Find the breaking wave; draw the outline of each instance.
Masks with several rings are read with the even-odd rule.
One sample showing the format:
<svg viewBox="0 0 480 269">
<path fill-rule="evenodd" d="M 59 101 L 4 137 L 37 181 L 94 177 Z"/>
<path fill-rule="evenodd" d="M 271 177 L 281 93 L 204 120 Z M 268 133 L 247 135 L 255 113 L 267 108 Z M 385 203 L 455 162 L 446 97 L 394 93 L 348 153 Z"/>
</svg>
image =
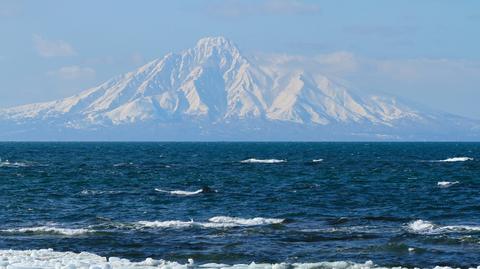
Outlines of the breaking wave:
<svg viewBox="0 0 480 269">
<path fill-rule="evenodd" d="M 186 196 L 190 196 L 199 194 L 203 192 L 203 189 L 199 189 L 195 191 L 190 191 L 176 190 L 170 191 L 164 190 L 157 188 L 155 188 L 155 191 L 164 193 L 168 193 L 173 195 Z"/>
<path fill-rule="evenodd" d="M 470 157 L 451 157 L 453 158 L 449 158 L 442 160 L 437 160 L 433 162 L 458 162 L 473 161 L 474 159 Z"/>
<path fill-rule="evenodd" d="M 429 221 L 421 220 L 411 221 L 407 226 L 407 228 L 411 233 L 422 234 L 432 234 L 453 233 L 457 233 L 480 232 L 480 226 L 462 225 L 457 225 L 443 226 L 437 225 Z"/>
<path fill-rule="evenodd" d="M 189 221 L 188 221 L 169 220 L 171 221 L 138 221 L 137 223 L 140 227 L 149 228 L 187 228 L 197 226 L 201 226 L 200 223 L 194 222 L 193 220 Z"/>
<path fill-rule="evenodd" d="M 441 181 L 436 184 L 441 188 L 447 188 L 452 186 L 456 184 L 458 184 L 461 182 L 457 181 L 452 182 L 446 181 Z"/>
<path fill-rule="evenodd" d="M 312 162 L 314 163 L 323 162 L 323 159 L 313 159 Z"/>
<path fill-rule="evenodd" d="M 210 218 L 207 222 L 183 221 L 174 220 L 164 221 L 140 221 L 136 224 L 143 228 L 189 228 L 193 227 L 208 228 L 223 228 L 244 227 L 266 225 L 276 224 L 280 224 L 284 222 L 284 219 L 270 218 L 263 218 L 259 217 L 246 219 L 246 218 L 231 217 L 223 216 L 218 216 Z"/>
<path fill-rule="evenodd" d="M 26 167 L 30 166 L 26 163 L 22 162 L 11 162 L 8 160 L 2 161 L 1 157 L 0 160 L 0 167 L 15 168 Z"/>
<path fill-rule="evenodd" d="M 113 164 L 113 167 L 122 167 L 131 166 L 135 164 L 131 162 L 130 162 L 128 163 L 119 163 Z"/>
<path fill-rule="evenodd" d="M 62 235 L 73 236 L 85 234 L 93 232 L 92 230 L 79 228 L 81 229 L 63 228 L 47 226 L 39 226 L 37 227 L 29 227 L 9 229 L 1 230 L 2 233 L 21 234 L 49 234 Z"/>
<path fill-rule="evenodd" d="M 218 217 L 213 217 L 209 219 L 209 222 L 218 223 L 232 224 L 244 226 L 264 225 L 277 224 L 284 222 L 284 219 L 272 218 L 263 218 L 259 217 L 246 219 L 244 218 L 233 217 L 223 216 L 216 216 Z"/>
<path fill-rule="evenodd" d="M 278 159 L 261 159 L 249 158 L 251 159 L 242 160 L 241 163 L 266 163 L 266 164 L 281 163 L 286 162 L 286 160 Z"/>
</svg>

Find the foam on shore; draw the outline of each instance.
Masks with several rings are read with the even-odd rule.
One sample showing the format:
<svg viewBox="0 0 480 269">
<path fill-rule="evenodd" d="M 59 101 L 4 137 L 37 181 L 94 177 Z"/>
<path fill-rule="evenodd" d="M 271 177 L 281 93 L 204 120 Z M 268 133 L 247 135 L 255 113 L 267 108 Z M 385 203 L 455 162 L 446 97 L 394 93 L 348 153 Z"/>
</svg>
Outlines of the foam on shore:
<svg viewBox="0 0 480 269">
<path fill-rule="evenodd" d="M 92 253 L 86 252 L 77 253 L 73 252 L 61 252 L 50 249 L 42 249 L 38 250 L 0 250 L 0 267 L 10 269 L 48 269 L 57 268 L 80 269 L 124 269 L 128 268 L 145 269 L 190 269 L 194 268 L 209 269 L 312 269 L 369 269 L 373 268 L 380 269 L 407 269 L 407 267 L 383 267 L 375 265 L 371 260 L 364 263 L 357 263 L 346 261 L 323 262 L 301 263 L 257 263 L 253 262 L 249 264 L 235 264 L 231 265 L 214 263 L 196 264 L 193 259 L 189 259 L 183 263 L 148 258 L 140 262 L 131 262 L 130 260 L 116 257 L 103 257 Z M 437 266 L 432 269 L 453 269 L 453 267 L 445 266 Z M 475 268 L 480 269 L 480 266 Z"/>
</svg>

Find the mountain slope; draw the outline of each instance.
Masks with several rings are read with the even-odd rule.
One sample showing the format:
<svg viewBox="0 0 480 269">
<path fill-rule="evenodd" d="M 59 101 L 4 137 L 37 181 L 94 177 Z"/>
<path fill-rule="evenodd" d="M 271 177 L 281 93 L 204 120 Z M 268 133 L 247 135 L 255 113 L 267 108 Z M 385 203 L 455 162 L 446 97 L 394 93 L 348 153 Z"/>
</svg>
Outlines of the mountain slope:
<svg viewBox="0 0 480 269">
<path fill-rule="evenodd" d="M 432 131 L 437 139 L 457 139 L 460 132 L 468 132 L 477 128 L 473 136 L 478 136 L 478 124 L 473 121 L 441 113 L 422 110 L 406 104 L 393 97 L 353 93 L 343 86 L 322 75 L 304 70 L 285 70 L 272 66 L 259 66 L 249 61 L 232 42 L 222 37 L 212 37 L 199 40 L 195 47 L 177 54 L 171 53 L 160 59 L 155 60 L 134 71 L 112 79 L 100 85 L 70 97 L 56 101 L 21 106 L 0 110 L 0 139 L 7 139 L 83 139 L 88 136 L 99 139 L 160 140 L 173 138 L 190 140 L 229 139 L 235 140 L 280 139 L 284 140 L 363 139 L 427 139 Z M 118 136 L 118 130 L 122 130 L 122 136 Z"/>
</svg>

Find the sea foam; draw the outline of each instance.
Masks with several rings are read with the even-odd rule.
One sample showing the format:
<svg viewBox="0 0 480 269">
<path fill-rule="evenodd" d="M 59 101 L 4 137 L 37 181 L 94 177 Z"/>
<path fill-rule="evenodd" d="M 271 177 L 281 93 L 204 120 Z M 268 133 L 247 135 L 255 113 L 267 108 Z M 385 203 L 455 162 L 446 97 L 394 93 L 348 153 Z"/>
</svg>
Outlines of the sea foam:
<svg viewBox="0 0 480 269">
<path fill-rule="evenodd" d="M 193 221 L 185 221 L 171 220 L 169 221 L 138 221 L 137 223 L 140 227 L 151 228 L 187 228 L 192 227 L 198 224 L 192 220 Z"/>
<path fill-rule="evenodd" d="M 125 167 L 134 165 L 134 164 L 133 162 L 130 162 L 126 163 L 117 163 L 113 164 L 113 167 Z"/>
<path fill-rule="evenodd" d="M 457 181 L 452 182 L 446 181 L 441 181 L 436 184 L 441 188 L 447 188 L 452 186 L 456 184 L 458 184 L 461 182 Z"/>
<path fill-rule="evenodd" d="M 281 224 L 285 219 L 269 218 L 263 218 L 259 217 L 253 218 L 243 218 L 223 216 L 217 216 L 210 218 L 207 222 L 185 221 L 172 220 L 164 221 L 140 221 L 135 224 L 141 228 L 176 228 L 178 229 L 195 227 L 204 228 L 223 228 L 244 227 L 266 225 L 277 224 Z"/>
<path fill-rule="evenodd" d="M 251 159 L 242 160 L 241 163 L 263 163 L 268 164 L 281 163 L 286 162 L 286 160 L 278 159 L 263 159 L 249 158 Z"/>
<path fill-rule="evenodd" d="M 96 195 L 113 194 L 117 194 L 124 193 L 121 191 L 116 191 L 110 190 L 112 191 L 102 190 L 91 190 L 85 189 L 80 192 L 81 195 Z"/>
<path fill-rule="evenodd" d="M 435 162 L 458 162 L 473 161 L 474 159 L 470 157 L 451 157 L 453 158 L 449 158 L 442 160 L 438 160 Z"/>
<path fill-rule="evenodd" d="M 202 188 L 195 191 L 190 191 L 176 190 L 170 191 L 164 190 L 157 188 L 155 188 L 155 191 L 159 192 L 168 193 L 173 195 L 186 196 L 190 196 L 199 194 L 203 192 Z"/>
<path fill-rule="evenodd" d="M 312 162 L 314 163 L 323 162 L 323 159 L 313 159 Z"/>
<path fill-rule="evenodd" d="M 444 226 L 436 225 L 429 221 L 421 220 L 411 221 L 407 226 L 407 228 L 411 233 L 422 234 L 434 234 L 451 233 L 474 232 L 480 232 L 480 226 L 462 225 L 456 225 Z"/>
<path fill-rule="evenodd" d="M 47 226 L 40 226 L 36 227 L 30 227 L 16 228 L 1 230 L 2 233 L 21 234 L 25 233 L 44 234 L 51 234 L 71 236 L 75 236 L 89 233 L 93 232 L 92 230 L 88 229 L 78 228 L 80 229 L 67 228 L 63 228 Z"/>
<path fill-rule="evenodd" d="M 225 216 L 216 216 L 218 217 L 213 217 L 209 219 L 209 222 L 213 223 L 224 224 L 232 224 L 240 226 L 251 226 L 262 225 L 279 224 L 285 221 L 283 220 L 285 219 L 273 218 L 265 218 L 259 217 L 246 219 L 246 218 L 231 217 Z"/>
<path fill-rule="evenodd" d="M 26 167 L 30 166 L 26 163 L 20 162 L 11 162 L 8 160 L 2 161 L 2 159 L 0 159 L 0 167 L 15 168 Z"/>
</svg>

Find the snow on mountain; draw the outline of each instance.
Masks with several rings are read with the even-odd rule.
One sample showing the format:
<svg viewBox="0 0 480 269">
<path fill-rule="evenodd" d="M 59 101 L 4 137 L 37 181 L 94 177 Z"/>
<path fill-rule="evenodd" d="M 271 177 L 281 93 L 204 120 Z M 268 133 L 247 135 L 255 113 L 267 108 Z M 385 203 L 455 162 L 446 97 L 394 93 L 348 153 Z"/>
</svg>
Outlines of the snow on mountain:
<svg viewBox="0 0 480 269">
<path fill-rule="evenodd" d="M 44 123 L 58 130 L 84 130 L 101 129 L 106 130 L 115 126 L 133 126 L 139 124 L 153 128 L 175 130 L 176 126 L 194 126 L 213 138 L 216 132 L 222 132 L 228 140 L 228 130 L 221 130 L 210 127 L 216 125 L 221 126 L 234 125 L 248 133 L 251 127 L 255 130 L 266 128 L 282 128 L 287 124 L 293 130 L 304 126 L 325 131 L 319 127 L 338 126 L 354 126 L 347 131 L 352 133 L 357 129 L 373 128 L 387 131 L 409 123 L 421 125 L 430 124 L 437 115 L 429 114 L 405 104 L 393 97 L 353 93 L 344 86 L 320 74 L 298 69 L 290 70 L 271 65 L 260 65 L 250 62 L 231 41 L 222 37 L 207 37 L 198 41 L 195 47 L 179 53 L 171 53 L 160 59 L 156 59 L 134 71 L 114 78 L 102 84 L 70 97 L 56 101 L 26 105 L 0 110 L 0 128 L 3 122 L 7 133 L 13 128 L 17 129 L 26 128 L 33 124 Z"/>
</svg>

